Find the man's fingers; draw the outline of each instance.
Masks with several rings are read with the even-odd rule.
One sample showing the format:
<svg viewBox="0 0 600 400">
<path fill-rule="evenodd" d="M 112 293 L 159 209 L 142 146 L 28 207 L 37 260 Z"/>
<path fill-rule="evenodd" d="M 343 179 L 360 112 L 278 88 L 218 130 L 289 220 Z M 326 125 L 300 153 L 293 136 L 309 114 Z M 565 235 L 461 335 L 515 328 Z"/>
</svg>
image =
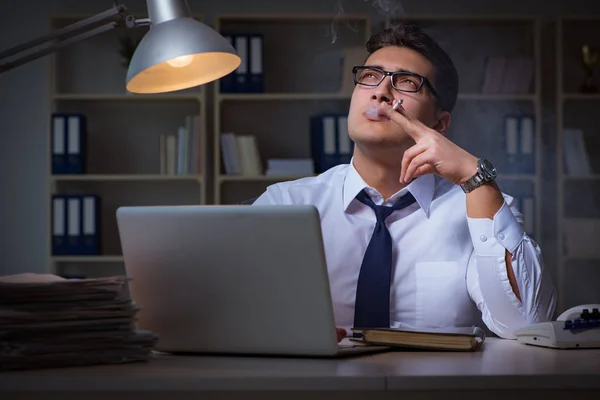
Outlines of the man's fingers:
<svg viewBox="0 0 600 400">
<path fill-rule="evenodd" d="M 404 177 L 402 182 L 406 183 L 410 181 L 414 175 L 417 170 L 422 167 L 426 167 L 429 161 L 427 152 L 423 152 L 412 158 L 412 159 L 403 175 Z"/>
<path fill-rule="evenodd" d="M 391 106 L 384 105 L 386 106 L 382 106 L 389 118 L 394 122 L 401 126 L 409 136 L 410 136 L 416 141 L 421 135 L 421 130 L 418 124 L 411 117 L 406 114 L 406 111 L 401 104 L 394 112 Z"/>
<path fill-rule="evenodd" d="M 400 182 L 403 182 L 409 165 L 413 159 L 413 158 L 422 153 L 426 150 L 425 146 L 421 144 L 416 144 L 406 150 L 403 156 L 401 164 L 401 169 Z"/>
<path fill-rule="evenodd" d="M 347 332 L 345 329 L 341 328 L 336 328 L 337 334 L 337 341 L 339 342 L 346 336 Z"/>
<path fill-rule="evenodd" d="M 426 164 L 416 169 L 416 170 L 413 175 L 413 178 L 432 173 L 434 173 L 434 169 L 430 164 Z"/>
</svg>

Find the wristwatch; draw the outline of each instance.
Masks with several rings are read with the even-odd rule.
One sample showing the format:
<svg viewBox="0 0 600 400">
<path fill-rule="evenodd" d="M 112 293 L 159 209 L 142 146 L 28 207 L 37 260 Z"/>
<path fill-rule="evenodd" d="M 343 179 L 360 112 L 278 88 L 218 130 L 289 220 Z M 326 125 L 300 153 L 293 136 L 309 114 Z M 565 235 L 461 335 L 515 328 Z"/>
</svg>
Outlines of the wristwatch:
<svg viewBox="0 0 600 400">
<path fill-rule="evenodd" d="M 469 193 L 476 188 L 484 184 L 492 181 L 496 179 L 497 175 L 496 169 L 491 162 L 485 159 L 479 159 L 477 163 L 477 172 L 468 180 L 464 183 L 460 185 L 462 189 L 465 193 Z"/>
</svg>

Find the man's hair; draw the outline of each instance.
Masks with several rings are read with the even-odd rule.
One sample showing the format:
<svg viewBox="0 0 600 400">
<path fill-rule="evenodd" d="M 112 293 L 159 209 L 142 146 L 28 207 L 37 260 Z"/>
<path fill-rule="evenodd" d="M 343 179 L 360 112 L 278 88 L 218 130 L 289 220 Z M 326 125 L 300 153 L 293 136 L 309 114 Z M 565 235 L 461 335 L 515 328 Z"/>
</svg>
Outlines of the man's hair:
<svg viewBox="0 0 600 400">
<path fill-rule="evenodd" d="M 455 105 L 458 93 L 458 73 L 451 59 L 438 43 L 425 33 L 417 26 L 413 24 L 401 24 L 381 31 L 371 36 L 366 45 L 369 55 L 382 48 L 388 46 L 397 46 L 409 48 L 421 54 L 433 64 L 435 76 L 431 78 L 431 83 L 441 99 L 442 103 L 437 105 L 444 110 L 451 112 Z"/>
</svg>

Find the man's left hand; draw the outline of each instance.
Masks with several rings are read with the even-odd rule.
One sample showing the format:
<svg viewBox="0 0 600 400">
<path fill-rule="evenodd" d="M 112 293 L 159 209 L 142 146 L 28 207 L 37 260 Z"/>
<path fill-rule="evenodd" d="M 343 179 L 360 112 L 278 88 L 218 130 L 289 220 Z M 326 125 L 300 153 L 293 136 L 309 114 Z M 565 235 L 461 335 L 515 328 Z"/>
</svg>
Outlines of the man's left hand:
<svg viewBox="0 0 600 400">
<path fill-rule="evenodd" d="M 423 175 L 433 173 L 445 178 L 456 184 L 464 183 L 477 172 L 477 158 L 452 142 L 439 132 L 425 125 L 417 119 L 407 115 L 406 110 L 400 105 L 396 112 L 387 104 L 382 107 L 391 120 L 401 126 L 406 133 L 413 138 L 416 143 L 403 154 L 400 183 L 409 183 L 413 178 Z"/>
</svg>

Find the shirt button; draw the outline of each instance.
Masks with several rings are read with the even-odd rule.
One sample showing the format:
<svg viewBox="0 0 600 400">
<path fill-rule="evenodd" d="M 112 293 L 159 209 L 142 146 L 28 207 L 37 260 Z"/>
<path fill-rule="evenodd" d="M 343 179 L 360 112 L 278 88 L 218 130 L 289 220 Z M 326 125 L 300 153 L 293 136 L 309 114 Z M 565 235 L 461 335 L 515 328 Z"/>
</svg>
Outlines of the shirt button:
<svg viewBox="0 0 600 400">
<path fill-rule="evenodd" d="M 481 241 L 484 242 L 488 239 L 487 238 L 485 235 L 481 235 L 480 238 Z"/>
<path fill-rule="evenodd" d="M 504 240 L 505 239 L 505 235 L 503 233 L 499 233 L 498 237 L 500 240 Z"/>
</svg>

